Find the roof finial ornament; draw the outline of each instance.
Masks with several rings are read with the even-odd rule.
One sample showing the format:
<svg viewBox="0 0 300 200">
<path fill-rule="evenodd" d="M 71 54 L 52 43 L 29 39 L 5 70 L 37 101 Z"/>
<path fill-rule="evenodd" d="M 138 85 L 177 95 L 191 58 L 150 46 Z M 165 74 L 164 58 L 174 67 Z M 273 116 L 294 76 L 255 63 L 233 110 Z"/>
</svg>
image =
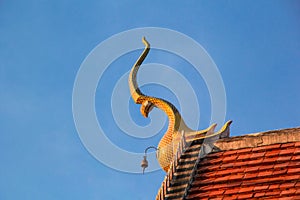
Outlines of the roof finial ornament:
<svg viewBox="0 0 300 200">
<path fill-rule="evenodd" d="M 214 133 L 214 129 L 216 125 L 215 123 L 207 129 L 199 131 L 195 131 L 189 128 L 185 123 L 176 107 L 171 103 L 163 99 L 149 96 L 143 94 L 139 88 L 136 80 L 138 70 L 148 54 L 150 50 L 150 45 L 144 36 L 141 41 L 144 43 L 145 47 L 143 51 L 132 68 L 130 72 L 128 81 L 129 83 L 130 92 L 134 102 L 137 104 L 141 104 L 140 112 L 144 117 L 148 117 L 148 115 L 151 111 L 154 106 L 160 109 L 165 112 L 168 117 L 169 121 L 168 129 L 160 141 L 158 145 L 157 156 L 158 161 L 163 170 L 167 172 L 169 170 L 170 164 L 173 158 L 176 153 L 176 148 L 178 144 L 182 130 L 187 136 L 191 136 L 198 139 L 212 137 L 223 133 L 228 131 L 231 121 L 226 122 L 224 126 L 216 133 Z M 148 163 L 145 157 L 142 163 L 143 170 L 148 167 Z"/>
</svg>

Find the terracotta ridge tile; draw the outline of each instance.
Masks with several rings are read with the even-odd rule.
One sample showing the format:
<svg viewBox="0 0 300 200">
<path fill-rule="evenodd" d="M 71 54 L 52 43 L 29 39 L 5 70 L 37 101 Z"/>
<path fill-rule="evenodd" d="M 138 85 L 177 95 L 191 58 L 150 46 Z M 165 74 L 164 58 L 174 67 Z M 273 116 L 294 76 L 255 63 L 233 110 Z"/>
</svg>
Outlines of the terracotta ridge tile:
<svg viewBox="0 0 300 200">
<path fill-rule="evenodd" d="M 216 171 L 209 171 L 211 172 L 202 173 L 198 173 L 194 176 L 197 178 L 209 178 L 213 177 L 216 173 Z"/>
<path fill-rule="evenodd" d="M 249 147 L 245 148 L 237 149 L 237 153 L 240 154 L 248 153 L 252 151 L 253 148 L 250 148 Z"/>
<path fill-rule="evenodd" d="M 252 153 L 250 158 L 253 159 L 257 158 L 264 157 L 265 153 L 266 152 L 260 152 L 256 153 Z"/>
<path fill-rule="evenodd" d="M 287 173 L 289 174 L 296 173 L 300 175 L 300 168 L 296 167 L 298 168 L 289 168 Z"/>
<path fill-rule="evenodd" d="M 288 183 L 284 183 L 280 184 L 279 188 L 291 188 L 295 186 L 296 184 L 296 182 L 286 182 Z"/>
<path fill-rule="evenodd" d="M 206 155 L 205 157 L 207 158 L 211 158 L 218 157 L 222 156 L 225 151 L 220 151 L 218 152 L 212 152 Z"/>
<path fill-rule="evenodd" d="M 300 162 L 298 161 L 291 160 L 288 164 L 288 167 L 292 168 L 295 167 L 300 167 Z"/>
<path fill-rule="evenodd" d="M 214 164 L 222 162 L 223 158 L 224 157 L 217 157 L 219 158 L 208 159 L 202 160 L 199 162 L 203 165 L 210 164 Z"/>
<path fill-rule="evenodd" d="M 234 155 L 232 154 L 237 154 L 238 150 L 226 150 L 228 151 L 224 151 L 223 156 Z"/>
<path fill-rule="evenodd" d="M 235 194 L 239 192 L 239 188 L 230 188 L 226 190 L 224 194 Z"/>
<path fill-rule="evenodd" d="M 282 161 L 280 162 L 284 161 L 288 161 L 292 159 L 292 156 L 279 156 L 277 160 L 277 162 L 279 162 Z"/>
<path fill-rule="evenodd" d="M 275 196 L 280 195 L 281 191 L 279 190 L 273 190 L 269 191 L 266 191 L 265 194 L 267 197 Z"/>
<path fill-rule="evenodd" d="M 252 179 L 257 177 L 258 176 L 258 172 L 254 172 L 256 173 L 246 173 L 244 176 L 244 180 L 247 179 Z"/>
<path fill-rule="evenodd" d="M 269 187 L 269 185 L 258 185 L 260 186 L 256 186 L 254 187 L 254 191 L 261 190 L 267 190 Z"/>
<path fill-rule="evenodd" d="M 270 178 L 262 178 L 264 179 L 260 178 L 254 178 L 256 179 L 243 180 L 242 185 L 243 186 L 255 185 L 260 184 L 264 184 L 269 182 Z M 281 176 L 279 179 L 278 177 L 278 180 L 282 180 Z"/>
<path fill-rule="evenodd" d="M 258 158 L 260 159 L 255 159 L 248 161 L 248 165 L 254 165 L 261 164 L 264 160 L 264 158 Z"/>
<path fill-rule="evenodd" d="M 226 168 L 230 168 L 234 167 L 234 163 L 230 162 L 228 163 L 222 163 L 220 167 L 220 168 L 224 170 Z"/>
<path fill-rule="evenodd" d="M 287 195 L 291 195 L 295 193 L 296 191 L 296 189 L 292 188 L 289 189 L 281 191 L 280 195 L 282 196 Z"/>
<path fill-rule="evenodd" d="M 238 160 L 243 160 L 250 159 L 251 155 L 252 154 L 247 153 L 249 154 L 242 154 L 238 155 L 238 159 L 237 157 Z"/>
<path fill-rule="evenodd" d="M 269 185 L 269 190 L 271 190 L 278 189 L 280 185 L 280 183 L 272 183 L 274 184 L 271 183 L 270 187 Z"/>
<path fill-rule="evenodd" d="M 278 161 L 278 157 L 277 156 L 275 157 L 265 157 L 262 162 L 265 163 L 276 163 L 274 162 Z"/>
<path fill-rule="evenodd" d="M 281 144 L 281 148 L 285 148 L 290 147 L 288 148 L 293 147 L 294 147 L 296 142 L 289 142 L 287 143 Z"/>
<path fill-rule="evenodd" d="M 254 196 L 254 197 L 258 198 L 259 197 L 264 197 L 265 196 L 265 192 L 257 192 L 259 193 L 255 193 Z"/>
<path fill-rule="evenodd" d="M 277 181 L 283 181 L 281 180 L 288 181 L 299 180 L 300 178 L 300 174 L 291 175 L 287 174 L 284 176 L 284 180 L 283 177 L 271 177 L 267 179 L 271 182 L 274 181 L 274 182 Z"/>
<path fill-rule="evenodd" d="M 239 168 L 247 166 L 249 162 L 248 160 L 241 160 L 243 161 L 238 160 L 237 161 L 233 163 L 233 167 L 235 168 Z"/>
<path fill-rule="evenodd" d="M 237 199 L 248 199 L 252 197 L 254 195 L 252 194 L 240 194 Z"/>
<path fill-rule="evenodd" d="M 224 182 L 228 180 L 229 178 L 229 176 L 220 176 L 222 177 L 218 177 L 213 180 L 213 183 Z"/>
<path fill-rule="evenodd" d="M 248 172 L 258 171 L 259 170 L 259 166 L 254 166 L 250 167 L 247 167 L 245 170 L 246 174 Z"/>
<path fill-rule="evenodd" d="M 277 163 L 274 165 L 274 169 L 281 168 L 286 168 L 289 164 L 289 162 L 285 162 L 281 163 Z"/>
<path fill-rule="evenodd" d="M 244 174 L 236 174 L 229 176 L 228 180 L 232 181 L 233 180 L 241 179 L 246 175 Z"/>
<path fill-rule="evenodd" d="M 239 193 L 253 192 L 251 191 L 253 191 L 255 186 L 250 186 L 246 187 L 243 187 L 239 188 Z"/>
<path fill-rule="evenodd" d="M 218 190 L 210 192 L 211 195 L 214 196 L 220 195 L 224 194 L 225 190 Z"/>
<path fill-rule="evenodd" d="M 238 157 L 238 155 L 233 155 L 225 157 L 221 160 L 224 162 L 228 162 L 235 161 Z"/>
<path fill-rule="evenodd" d="M 226 182 L 222 183 L 214 184 L 213 189 L 221 189 L 229 187 L 228 186 Z"/>
<path fill-rule="evenodd" d="M 238 197 L 238 195 L 231 194 L 229 195 L 225 195 L 224 193 L 224 196 L 222 200 L 236 200 Z"/>
<path fill-rule="evenodd" d="M 264 146 L 253 147 L 252 150 L 252 152 L 262 152 L 267 150 L 268 149 L 268 145 L 264 145 Z M 272 146 L 271 148 L 273 148 Z"/>
<path fill-rule="evenodd" d="M 300 160 L 300 155 L 295 155 L 290 159 L 293 160 Z"/>
<path fill-rule="evenodd" d="M 271 164 L 265 164 L 261 166 L 259 166 L 259 171 L 269 170 L 274 169 L 274 164 L 270 163 Z"/>
<path fill-rule="evenodd" d="M 282 175 L 287 173 L 287 169 L 280 169 L 282 170 L 277 170 L 273 171 L 273 175 Z"/>
<path fill-rule="evenodd" d="M 243 173 L 244 173 L 245 169 L 243 168 L 229 168 L 225 170 L 220 170 L 216 172 L 216 176 L 223 176 L 227 174 Z"/>
<path fill-rule="evenodd" d="M 282 149 L 275 149 L 271 151 L 267 151 L 265 155 L 267 157 L 271 157 L 278 156 L 281 150 Z"/>
<path fill-rule="evenodd" d="M 200 173 L 204 171 L 211 171 L 219 169 L 221 167 L 219 165 L 215 165 L 211 166 L 212 165 L 201 166 L 201 164 L 199 168 L 198 166 L 198 173 Z"/>
<path fill-rule="evenodd" d="M 258 173 L 258 177 L 263 177 L 272 176 L 273 175 L 273 171 L 268 171 L 270 170 L 266 171 L 263 171 Z"/>
</svg>

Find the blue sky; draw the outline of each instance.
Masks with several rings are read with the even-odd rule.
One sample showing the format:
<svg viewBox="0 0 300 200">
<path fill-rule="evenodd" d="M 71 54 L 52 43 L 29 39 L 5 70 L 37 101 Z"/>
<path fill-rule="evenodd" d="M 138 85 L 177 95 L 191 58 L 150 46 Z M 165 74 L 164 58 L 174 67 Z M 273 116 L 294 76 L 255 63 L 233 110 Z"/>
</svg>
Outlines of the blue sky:
<svg viewBox="0 0 300 200">
<path fill-rule="evenodd" d="M 191 1 L 126 1 L 113 2 L 109 1 L 33 1 L 1 0 L 0 5 L 0 129 L 1 136 L 0 143 L 0 199 L 135 199 L 146 200 L 154 198 L 164 176 L 162 170 L 144 175 L 118 172 L 105 166 L 91 156 L 80 141 L 72 118 L 72 93 L 74 81 L 81 64 L 90 51 L 107 38 L 115 34 L 129 29 L 147 26 L 169 28 L 183 33 L 191 37 L 204 47 L 216 63 L 223 78 L 227 96 L 227 113 L 226 118 L 234 121 L 231 132 L 233 136 L 262 131 L 300 126 L 299 90 L 300 56 L 300 4 L 297 0 L 277 1 Z M 110 139 L 123 148 L 141 153 L 146 146 L 156 145 L 163 133 L 150 140 L 139 140 L 124 136 L 111 119 L 107 99 L 116 80 L 130 68 L 139 52 L 135 52 L 115 62 L 102 81 L 107 89 L 107 94 L 96 94 L 98 117 L 106 119 L 104 129 L 111 133 Z M 199 87 L 203 89 L 203 94 L 196 94 L 204 98 L 199 102 L 204 113 L 199 126 L 204 127 L 209 126 L 209 98 L 203 81 L 199 80 Z M 149 86 L 145 90 L 169 99 L 176 105 L 177 101 L 168 90 Z M 139 107 L 131 103 L 131 113 L 138 123 L 148 123 L 138 112 Z M 147 58 L 150 63 L 160 52 L 154 52 Z M 187 78 L 196 84 L 191 72 L 186 72 Z M 115 74 L 112 79 L 109 73 Z"/>
</svg>

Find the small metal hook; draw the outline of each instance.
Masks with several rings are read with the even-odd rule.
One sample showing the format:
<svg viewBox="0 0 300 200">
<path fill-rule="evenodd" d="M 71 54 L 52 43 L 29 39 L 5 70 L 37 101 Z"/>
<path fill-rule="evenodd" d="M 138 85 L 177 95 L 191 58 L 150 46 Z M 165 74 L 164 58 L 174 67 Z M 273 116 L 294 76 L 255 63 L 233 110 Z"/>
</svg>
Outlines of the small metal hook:
<svg viewBox="0 0 300 200">
<path fill-rule="evenodd" d="M 143 159 L 141 163 L 141 164 L 143 175 L 145 170 L 148 166 L 147 155 L 147 151 L 152 148 L 156 150 L 156 151 L 159 149 L 153 146 L 150 146 L 146 148 L 145 151 L 145 156 L 144 154 Z"/>
</svg>

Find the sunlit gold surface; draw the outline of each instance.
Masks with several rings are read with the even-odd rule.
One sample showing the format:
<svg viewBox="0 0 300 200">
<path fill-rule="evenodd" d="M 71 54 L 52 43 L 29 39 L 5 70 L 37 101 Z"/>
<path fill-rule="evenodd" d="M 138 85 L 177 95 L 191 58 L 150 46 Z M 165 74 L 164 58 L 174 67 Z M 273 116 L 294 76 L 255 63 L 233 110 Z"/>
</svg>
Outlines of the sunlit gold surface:
<svg viewBox="0 0 300 200">
<path fill-rule="evenodd" d="M 158 145 L 158 151 L 157 155 L 158 161 L 161 167 L 167 172 L 169 169 L 170 164 L 174 156 L 177 147 L 178 141 L 174 139 L 183 131 L 192 138 L 198 138 L 198 139 L 210 137 L 220 134 L 227 129 L 231 122 L 227 122 L 217 133 L 207 134 L 209 130 L 213 130 L 216 125 L 212 125 L 209 129 L 198 131 L 194 131 L 188 128 L 181 116 L 176 107 L 169 102 L 163 99 L 158 98 L 144 95 L 140 90 L 137 83 L 137 73 L 139 68 L 149 52 L 150 48 L 150 45 L 144 37 L 142 40 L 145 45 L 145 48 L 131 70 L 128 81 L 131 95 L 133 99 L 136 104 L 141 104 L 141 112 L 144 117 L 148 117 L 149 112 L 151 111 L 154 106 L 164 111 L 168 117 L 169 121 L 168 129 L 160 141 Z"/>
</svg>

